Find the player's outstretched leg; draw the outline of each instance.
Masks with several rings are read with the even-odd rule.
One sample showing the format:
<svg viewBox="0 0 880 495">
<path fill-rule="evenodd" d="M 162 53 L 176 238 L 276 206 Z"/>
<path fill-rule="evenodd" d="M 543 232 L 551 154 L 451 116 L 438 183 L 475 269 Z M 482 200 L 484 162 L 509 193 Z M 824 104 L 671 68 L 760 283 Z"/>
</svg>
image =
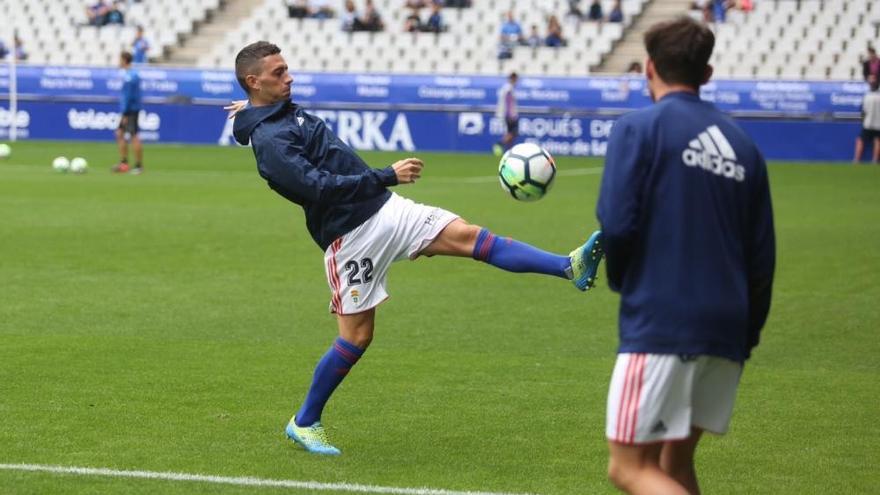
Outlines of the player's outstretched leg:
<svg viewBox="0 0 880 495">
<path fill-rule="evenodd" d="M 550 275 L 571 280 L 579 290 L 586 290 L 594 284 L 599 263 L 603 254 L 601 247 L 601 232 L 595 232 L 586 243 L 567 256 L 550 253 L 525 243 L 509 238 L 500 238 L 487 229 L 478 227 L 457 219 L 448 225 L 441 233 L 421 254 L 434 255 L 469 256 L 507 271 L 521 273 L 536 273 Z"/>
<path fill-rule="evenodd" d="M 577 289 L 583 291 L 588 290 L 594 286 L 597 277 L 598 267 L 604 253 L 602 246 L 602 235 L 601 231 L 597 230 L 589 238 L 584 245 L 574 250 L 570 255 L 572 276 L 571 279 Z"/>
</svg>

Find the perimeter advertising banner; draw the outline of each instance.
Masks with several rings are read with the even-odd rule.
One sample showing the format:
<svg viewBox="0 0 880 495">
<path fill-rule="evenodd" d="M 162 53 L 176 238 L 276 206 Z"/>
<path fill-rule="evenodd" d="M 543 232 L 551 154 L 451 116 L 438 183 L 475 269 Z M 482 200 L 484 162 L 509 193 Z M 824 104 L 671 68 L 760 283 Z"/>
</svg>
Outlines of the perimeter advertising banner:
<svg viewBox="0 0 880 495">
<path fill-rule="evenodd" d="M 489 112 L 350 110 L 316 109 L 310 111 L 320 116 L 347 143 L 359 150 L 438 151 L 488 152 L 504 131 L 504 123 Z M 850 121 L 829 121 L 740 119 L 739 124 L 754 138 L 767 158 L 781 160 L 819 160 L 834 161 L 851 159 L 852 142 L 859 131 L 859 123 Z M 116 104 L 100 103 L 22 101 L 15 118 L 19 137 L 23 139 L 45 139 L 111 141 L 119 120 Z M 232 135 L 232 123 L 219 105 L 149 104 L 140 116 L 141 136 L 145 142 L 166 142 L 204 144 L 235 145 Z M 537 142 L 553 154 L 579 156 L 604 156 L 608 139 L 615 121 L 615 117 L 578 117 L 530 115 L 521 117 L 520 139 Z M 6 139 L 13 117 L 4 101 L 0 106 L 0 140 Z"/>
<path fill-rule="evenodd" d="M 294 73 L 293 99 L 304 104 L 344 104 L 368 107 L 380 105 L 393 106 L 403 105 L 493 107 L 496 102 L 496 90 L 504 81 L 504 77 L 476 76 L 378 75 Z M 702 87 L 702 97 L 726 111 L 742 114 L 767 114 L 797 116 L 832 114 L 858 114 L 866 85 L 860 82 L 719 80 Z M 526 110 L 584 112 L 629 110 L 650 104 L 644 79 L 640 77 L 591 77 L 577 78 L 521 77 L 517 91 L 519 105 Z M 92 101 L 117 97 L 121 86 L 121 71 L 112 68 L 67 67 L 22 65 L 17 70 L 18 93 L 22 99 L 88 99 Z M 224 102 L 245 97 L 231 71 L 139 67 L 144 96 L 151 102 Z M 9 80 L 8 67 L 0 67 L 0 94 L 8 92 Z"/>
</svg>

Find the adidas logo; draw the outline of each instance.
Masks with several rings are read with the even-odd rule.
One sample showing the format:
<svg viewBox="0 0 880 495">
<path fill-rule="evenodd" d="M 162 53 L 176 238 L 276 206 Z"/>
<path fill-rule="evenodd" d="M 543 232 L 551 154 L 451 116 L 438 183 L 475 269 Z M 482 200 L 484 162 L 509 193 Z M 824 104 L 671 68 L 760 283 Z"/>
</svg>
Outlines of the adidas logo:
<svg viewBox="0 0 880 495">
<path fill-rule="evenodd" d="M 654 425 L 650 432 L 652 434 L 656 434 L 665 433 L 667 432 L 667 428 L 663 421 L 661 419 L 660 421 Z"/>
<path fill-rule="evenodd" d="M 304 122 L 304 117 L 298 116 L 297 119 L 298 125 L 302 126 Z"/>
<path fill-rule="evenodd" d="M 716 175 L 742 182 L 745 178 L 745 167 L 736 163 L 737 157 L 731 145 L 716 125 L 712 125 L 699 134 L 697 138 L 690 141 L 689 146 L 682 152 L 682 159 L 685 165 L 693 167 L 697 166 Z"/>
</svg>

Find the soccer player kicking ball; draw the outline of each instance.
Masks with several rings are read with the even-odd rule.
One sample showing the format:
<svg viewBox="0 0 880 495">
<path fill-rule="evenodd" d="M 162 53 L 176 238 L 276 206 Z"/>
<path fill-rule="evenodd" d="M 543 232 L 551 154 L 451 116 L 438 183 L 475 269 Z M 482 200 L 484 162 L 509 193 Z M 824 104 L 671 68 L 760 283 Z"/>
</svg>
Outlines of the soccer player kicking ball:
<svg viewBox="0 0 880 495">
<path fill-rule="evenodd" d="M 373 336 L 375 308 L 387 298 L 386 275 L 393 261 L 433 255 L 469 256 L 509 271 L 539 273 L 570 279 L 580 291 L 592 287 L 602 255 L 600 232 L 593 233 L 586 243 L 567 256 L 552 254 L 511 239 L 497 237 L 487 229 L 468 224 L 450 211 L 413 202 L 389 191 L 388 187 L 417 181 L 424 163 L 416 158 L 403 159 L 382 170 L 370 168 L 320 120 L 290 101 L 292 77 L 277 45 L 260 41 L 244 47 L 235 58 L 236 77 L 248 96 L 247 104 L 232 104 L 235 139 L 243 145 L 251 142 L 260 174 L 274 191 L 305 209 L 307 229 L 324 252 L 324 263 L 331 292 L 330 311 L 336 313 L 339 335 L 317 365 L 306 399 L 286 427 L 287 436 L 312 453 L 337 455 L 341 452 L 329 443 L 320 416 L 329 397 L 366 350 Z"/>
<path fill-rule="evenodd" d="M 728 117 L 699 97 L 699 87 L 708 81 L 713 70 L 708 64 L 715 43 L 712 30 L 687 17 L 653 26 L 645 35 L 648 87 L 655 105 L 620 117 L 610 135 L 597 210 L 603 234 L 609 287 L 621 293 L 619 321 L 620 346 L 609 389 L 606 424 L 610 452 L 609 477 L 616 486 L 631 494 L 699 494 L 693 457 L 703 430 L 722 435 L 727 431 L 743 365 L 755 347 L 769 310 L 775 261 L 775 238 L 766 164 L 752 140 Z"/>
</svg>

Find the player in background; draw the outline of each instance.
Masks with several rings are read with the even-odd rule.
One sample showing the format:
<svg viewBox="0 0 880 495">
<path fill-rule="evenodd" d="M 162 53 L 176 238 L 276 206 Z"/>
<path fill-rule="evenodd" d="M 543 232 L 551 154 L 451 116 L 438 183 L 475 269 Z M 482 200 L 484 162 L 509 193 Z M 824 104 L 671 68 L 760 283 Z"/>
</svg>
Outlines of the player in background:
<svg viewBox="0 0 880 495">
<path fill-rule="evenodd" d="M 732 119 L 699 97 L 699 87 L 709 81 L 713 70 L 708 63 L 714 47 L 714 35 L 707 26 L 687 17 L 653 25 L 644 37 L 647 54 L 646 77 L 654 106 L 623 115 L 616 123 L 609 139 L 597 210 L 604 238 L 609 286 L 620 294 L 618 358 L 612 374 L 607 405 L 606 430 L 610 450 L 609 477 L 618 488 L 632 494 L 698 494 L 699 490 L 693 456 L 703 431 L 724 434 L 728 428 L 743 365 L 756 345 L 769 310 L 775 262 L 775 238 L 767 169 L 759 149 Z"/>
<path fill-rule="evenodd" d="M 123 82 L 120 100 L 120 122 L 115 134 L 120 154 L 120 162 L 112 167 L 112 172 L 139 174 L 143 172 L 143 149 L 138 133 L 138 119 L 142 106 L 142 100 L 139 73 L 132 67 L 133 55 L 129 52 L 125 51 L 120 54 L 120 66 L 123 70 Z M 126 139 L 130 139 L 134 152 L 136 162 L 134 168 L 130 168 L 128 158 L 128 143 Z"/>
<path fill-rule="evenodd" d="M 507 82 L 497 91 L 497 97 L 496 118 L 504 119 L 506 130 L 500 141 L 493 146 L 493 151 L 495 155 L 500 156 L 512 146 L 518 134 L 519 115 L 515 92 L 518 77 L 516 73 L 512 72 L 509 76 Z"/>
<path fill-rule="evenodd" d="M 332 393 L 366 350 L 373 338 L 375 308 L 387 298 L 386 275 L 392 261 L 437 255 L 471 257 L 508 271 L 538 273 L 571 280 L 580 291 L 592 287 L 601 255 L 600 234 L 597 230 L 586 243 L 567 256 L 552 254 L 509 238 L 498 237 L 487 229 L 469 224 L 447 210 L 415 203 L 389 191 L 389 187 L 413 183 L 420 178 L 423 162 L 416 158 L 406 158 L 382 169 L 372 169 L 321 120 L 290 101 L 292 77 L 277 45 L 262 41 L 244 47 L 236 56 L 236 77 L 248 96 L 247 106 L 233 104 L 234 136 L 241 145 L 251 142 L 259 173 L 274 191 L 305 210 L 307 230 L 324 253 L 325 268 L 332 295 L 329 310 L 337 316 L 338 337 L 318 363 L 307 396 L 285 430 L 289 438 L 314 453 L 336 455 L 341 452 L 329 443 L 321 423 L 321 414 Z"/>
<path fill-rule="evenodd" d="M 859 163 L 864 153 L 864 148 L 866 143 L 872 144 L 872 163 L 880 163 L 880 90 L 880 81 L 874 76 L 869 76 L 869 87 L 870 91 L 865 94 L 862 105 L 862 111 L 863 123 L 860 136 L 856 138 L 855 148 L 854 163 Z"/>
</svg>

